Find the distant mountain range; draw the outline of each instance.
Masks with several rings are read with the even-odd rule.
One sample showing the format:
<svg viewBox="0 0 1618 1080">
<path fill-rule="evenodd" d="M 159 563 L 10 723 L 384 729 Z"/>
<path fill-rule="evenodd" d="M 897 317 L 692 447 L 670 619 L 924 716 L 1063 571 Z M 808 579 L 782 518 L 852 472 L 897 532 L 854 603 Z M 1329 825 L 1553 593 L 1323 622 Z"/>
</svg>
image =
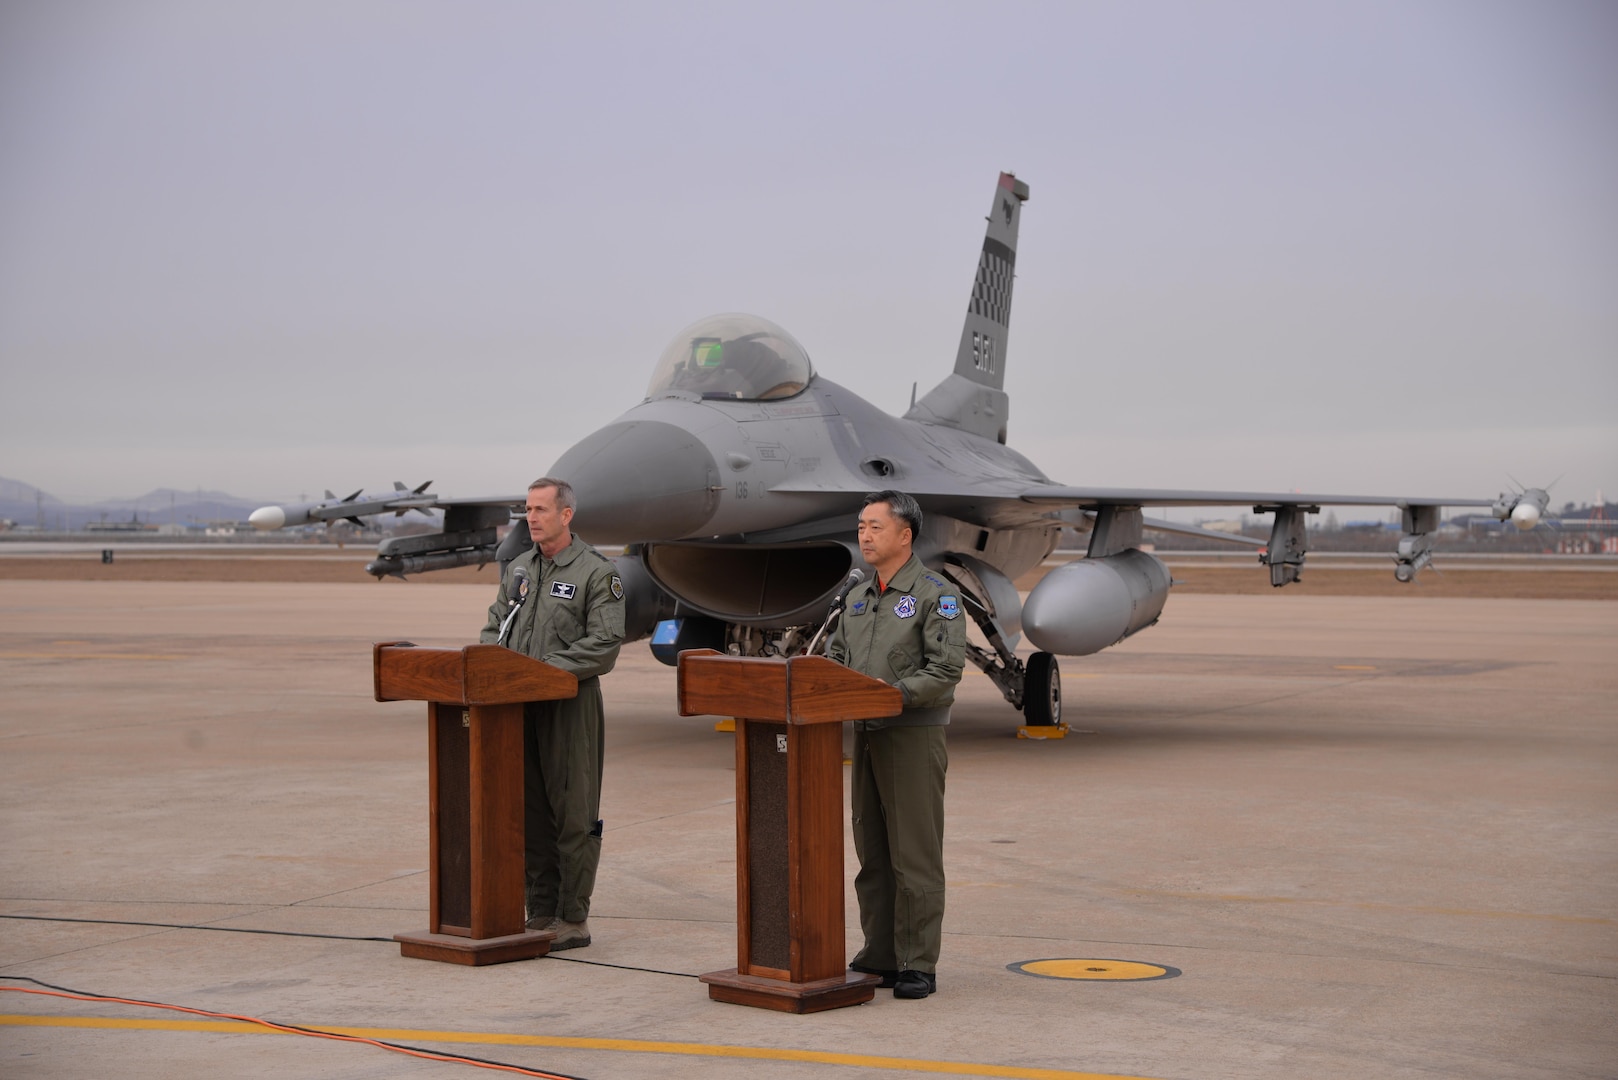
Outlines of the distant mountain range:
<svg viewBox="0 0 1618 1080">
<path fill-rule="evenodd" d="M 181 525 L 204 524 L 224 521 L 245 522 L 247 514 L 273 500 L 245 498 L 221 492 L 160 488 L 134 498 L 109 499 L 87 504 L 69 503 L 22 481 L 0 477 L 0 518 L 8 519 L 20 526 L 41 526 L 48 530 L 76 530 L 92 522 L 126 522 L 138 519 L 142 524 L 165 525 L 172 523 Z"/>
</svg>

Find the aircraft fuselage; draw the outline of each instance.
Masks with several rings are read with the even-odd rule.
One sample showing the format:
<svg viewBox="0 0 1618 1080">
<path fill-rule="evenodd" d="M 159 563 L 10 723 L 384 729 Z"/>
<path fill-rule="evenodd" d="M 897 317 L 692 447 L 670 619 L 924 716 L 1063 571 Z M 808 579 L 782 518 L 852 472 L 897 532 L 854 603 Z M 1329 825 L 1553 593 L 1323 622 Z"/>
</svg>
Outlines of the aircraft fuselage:
<svg viewBox="0 0 1618 1080">
<path fill-rule="evenodd" d="M 1007 447 L 960 430 L 888 415 L 844 388 L 816 375 L 801 394 L 777 401 L 740 401 L 673 394 L 643 402 L 562 455 L 552 473 L 569 478 L 580 500 L 575 519 L 578 531 L 596 544 L 714 541 L 761 544 L 832 540 L 851 544 L 862 492 L 894 487 L 916 496 L 927 513 L 917 547 L 928 561 L 952 551 L 969 552 L 1013 578 L 1033 567 L 1052 549 L 1057 526 L 1046 511 L 1009 512 L 989 505 L 993 495 L 1050 482 L 1029 460 Z"/>
</svg>

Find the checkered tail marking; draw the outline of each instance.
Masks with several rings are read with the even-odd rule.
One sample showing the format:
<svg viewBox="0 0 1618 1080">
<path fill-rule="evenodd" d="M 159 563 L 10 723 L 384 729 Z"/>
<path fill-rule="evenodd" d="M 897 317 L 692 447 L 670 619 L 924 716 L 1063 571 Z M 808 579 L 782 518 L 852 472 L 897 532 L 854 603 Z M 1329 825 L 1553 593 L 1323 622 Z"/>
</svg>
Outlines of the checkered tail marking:
<svg viewBox="0 0 1618 1080">
<path fill-rule="evenodd" d="M 982 252 L 968 312 L 980 315 L 1003 327 L 1008 327 L 1014 274 L 1014 253 L 1008 246 L 986 239 Z"/>
</svg>

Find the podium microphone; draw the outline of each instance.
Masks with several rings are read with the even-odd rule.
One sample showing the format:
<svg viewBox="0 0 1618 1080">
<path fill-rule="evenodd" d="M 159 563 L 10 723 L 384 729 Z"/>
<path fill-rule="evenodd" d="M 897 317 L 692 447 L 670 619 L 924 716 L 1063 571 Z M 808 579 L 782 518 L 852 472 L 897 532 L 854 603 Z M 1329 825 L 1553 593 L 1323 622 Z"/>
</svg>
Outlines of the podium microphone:
<svg viewBox="0 0 1618 1080">
<path fill-rule="evenodd" d="M 850 592 L 865 580 L 865 571 L 855 567 L 849 574 L 835 595 L 829 609 L 827 619 L 805 650 L 805 655 L 811 655 L 820 644 L 823 636 L 827 633 L 842 611 Z"/>
<path fill-rule="evenodd" d="M 512 608 L 502 623 L 496 644 L 504 645 L 508 633 L 513 622 L 529 593 L 530 579 L 528 572 L 524 568 L 518 567 L 513 570 L 511 579 L 507 588 L 506 599 Z"/>
<path fill-rule="evenodd" d="M 831 606 L 830 611 L 834 612 L 842 610 L 846 602 L 848 594 L 857 586 L 864 581 L 866 576 L 863 570 L 857 568 L 852 570 L 835 596 Z"/>
</svg>

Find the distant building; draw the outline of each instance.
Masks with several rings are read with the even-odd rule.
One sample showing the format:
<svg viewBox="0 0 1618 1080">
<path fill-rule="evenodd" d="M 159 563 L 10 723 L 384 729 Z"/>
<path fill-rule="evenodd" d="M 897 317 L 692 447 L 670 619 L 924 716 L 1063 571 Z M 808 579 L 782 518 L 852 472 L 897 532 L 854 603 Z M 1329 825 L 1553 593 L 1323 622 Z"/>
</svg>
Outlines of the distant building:
<svg viewBox="0 0 1618 1080">
<path fill-rule="evenodd" d="M 85 523 L 85 531 L 96 533 L 131 533 L 154 532 L 157 527 L 134 520 L 127 522 L 113 522 L 99 521 Z"/>
</svg>

